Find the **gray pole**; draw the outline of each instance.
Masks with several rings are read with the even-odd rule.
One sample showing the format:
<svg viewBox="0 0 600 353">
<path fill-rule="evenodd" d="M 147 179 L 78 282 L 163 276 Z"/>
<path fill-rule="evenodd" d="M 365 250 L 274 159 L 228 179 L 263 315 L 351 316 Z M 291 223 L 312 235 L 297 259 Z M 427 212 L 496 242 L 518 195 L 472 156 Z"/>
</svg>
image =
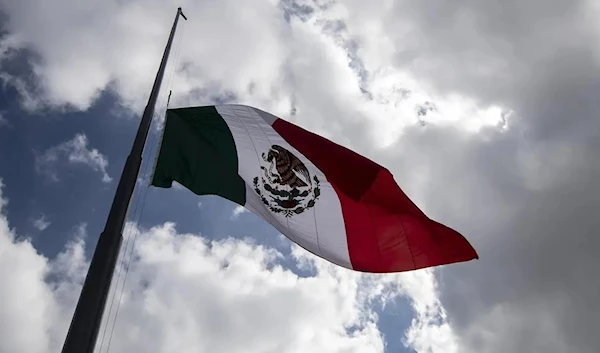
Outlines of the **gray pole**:
<svg viewBox="0 0 600 353">
<path fill-rule="evenodd" d="M 142 160 L 142 154 L 153 116 L 157 99 L 180 14 L 186 20 L 180 7 L 177 12 L 161 62 L 131 150 L 124 167 L 108 217 L 105 227 L 98 240 L 82 290 L 63 346 L 62 353 L 93 353 L 108 294 L 122 241 L 122 232 L 128 208 L 134 189 Z"/>
</svg>

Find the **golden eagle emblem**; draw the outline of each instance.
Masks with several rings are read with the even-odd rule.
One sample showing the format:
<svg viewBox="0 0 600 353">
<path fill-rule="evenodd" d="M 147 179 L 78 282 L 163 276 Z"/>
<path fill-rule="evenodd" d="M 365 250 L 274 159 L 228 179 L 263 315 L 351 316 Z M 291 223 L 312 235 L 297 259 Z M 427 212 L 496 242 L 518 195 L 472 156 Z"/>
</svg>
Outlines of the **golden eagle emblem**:
<svg viewBox="0 0 600 353">
<path fill-rule="evenodd" d="M 316 175 L 311 178 L 309 171 L 304 163 L 290 151 L 278 145 L 272 145 L 267 153 L 262 153 L 262 158 L 266 165 L 261 165 L 261 173 L 259 186 L 259 177 L 254 177 L 254 191 L 258 194 L 265 205 L 274 213 L 283 213 L 286 217 L 290 217 L 295 214 L 299 214 L 314 206 L 316 201 L 320 195 L 320 182 Z"/>
</svg>

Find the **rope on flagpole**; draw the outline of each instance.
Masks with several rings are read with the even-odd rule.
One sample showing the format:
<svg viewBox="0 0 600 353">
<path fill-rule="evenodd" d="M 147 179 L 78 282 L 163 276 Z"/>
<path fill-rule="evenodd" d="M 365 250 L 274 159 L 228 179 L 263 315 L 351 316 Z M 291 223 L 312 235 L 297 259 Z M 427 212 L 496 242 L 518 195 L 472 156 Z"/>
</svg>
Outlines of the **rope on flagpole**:
<svg viewBox="0 0 600 353">
<path fill-rule="evenodd" d="M 154 164 L 148 162 L 153 160 L 152 155 L 157 153 L 157 148 L 155 142 L 157 133 L 152 128 L 147 145 L 147 154 L 142 172 L 142 181 L 140 187 L 135 189 L 137 192 L 134 209 L 133 216 L 127 230 L 124 235 L 126 240 L 121 257 L 121 264 L 117 276 L 109 310 L 107 315 L 99 352 L 102 352 L 103 347 L 117 291 L 119 292 L 119 297 L 116 303 L 116 308 L 109 335 L 106 352 L 109 353 L 120 307 L 128 274 L 132 260 L 135 245 L 139 232 L 133 232 L 141 219 L 144 212 L 147 196 L 150 185 L 150 180 L 148 177 L 148 169 Z M 179 62 L 179 57 L 186 26 L 183 25 L 179 37 L 176 52 L 170 72 L 167 76 L 167 83 L 166 88 L 171 88 L 176 74 L 176 69 Z M 159 124 L 160 114 L 164 114 L 169 104 L 172 90 L 169 90 L 168 99 L 163 95 L 160 112 L 163 113 L 156 114 L 152 121 L 153 125 Z M 119 280 L 124 269 L 123 281 L 119 291 Z M 127 251 L 130 240 L 132 244 L 129 252 Z M 167 118 L 163 115 L 163 119 Z"/>
</svg>

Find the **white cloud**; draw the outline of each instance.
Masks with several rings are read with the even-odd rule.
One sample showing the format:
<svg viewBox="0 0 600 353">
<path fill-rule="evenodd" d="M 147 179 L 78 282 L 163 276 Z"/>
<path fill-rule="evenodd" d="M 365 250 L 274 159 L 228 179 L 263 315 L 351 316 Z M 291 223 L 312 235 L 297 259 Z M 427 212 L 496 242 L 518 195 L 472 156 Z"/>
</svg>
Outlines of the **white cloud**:
<svg viewBox="0 0 600 353">
<path fill-rule="evenodd" d="M 47 219 L 45 214 L 41 214 L 40 217 L 39 217 L 33 221 L 33 227 L 40 231 L 43 231 L 48 228 L 51 224 L 51 222 Z"/>
<path fill-rule="evenodd" d="M 64 161 L 70 164 L 80 164 L 85 165 L 93 170 L 102 173 L 102 182 L 107 183 L 112 182 L 112 178 L 107 174 L 108 160 L 101 152 L 94 148 L 90 149 L 88 146 L 88 140 L 85 134 L 80 133 L 75 135 L 72 139 L 49 148 L 41 154 L 36 155 L 35 163 L 36 171 L 47 176 L 54 181 L 58 181 L 58 169 Z"/>
<path fill-rule="evenodd" d="M 177 182 L 173 180 L 172 187 L 175 190 L 179 190 L 179 191 L 183 190 L 187 190 L 187 189 Z"/>
<path fill-rule="evenodd" d="M 242 214 L 249 211 L 244 207 L 238 205 L 233 209 L 231 219 L 236 219 Z"/>
<path fill-rule="evenodd" d="M 176 43 L 165 81 L 165 87 L 172 83 L 173 93 L 171 106 L 206 103 L 219 97 L 229 97 L 240 103 L 251 103 L 287 117 L 297 114 L 299 123 L 332 136 L 349 145 L 353 139 L 340 132 L 342 126 L 368 122 L 368 131 L 375 135 L 374 141 L 384 147 L 396 140 L 405 126 L 425 121 L 431 123 L 462 122 L 469 130 L 496 123 L 501 119 L 500 111 L 506 108 L 495 105 L 479 106 L 476 100 L 460 95 L 432 97 L 409 70 L 393 65 L 394 46 L 382 51 L 382 46 L 394 39 L 375 23 L 385 9 L 365 11 L 364 5 L 352 1 L 319 6 L 310 2 L 253 0 L 240 3 L 234 1 L 181 3 L 190 20 L 180 22 L 179 35 L 185 35 L 181 47 Z M 9 14 L 8 28 L 15 40 L 6 43 L 6 47 L 34 49 L 45 60 L 32 63 L 37 80 L 33 96 L 22 83 L 23 97 L 30 107 L 87 109 L 104 89 L 110 88 L 117 93 L 125 107 L 141 111 L 156 71 L 171 22 L 178 3 L 157 1 L 140 7 L 134 2 L 119 4 L 81 4 L 65 0 L 63 5 L 48 10 L 42 0 L 36 0 L 35 5 L 9 1 L 3 5 Z M 420 116 L 417 111 L 434 99 L 437 111 Z M 93 21 L 75 21 L 92 13 Z M 219 33 L 208 38 L 197 33 Z M 38 97 L 38 102 L 31 103 L 31 97 Z M 143 23 L 153 23 L 151 29 Z M 161 98 L 166 99 L 166 87 Z M 76 30 L 79 36 L 70 35 Z"/>
<path fill-rule="evenodd" d="M 74 303 L 73 298 L 78 287 L 77 282 L 81 280 L 84 274 L 78 254 L 83 254 L 82 243 L 70 243 L 56 260 L 51 261 L 39 254 L 28 239 L 18 240 L 16 234 L 10 229 L 5 214 L 6 199 L 2 197 L 2 184 L 0 180 L 0 279 L 3 284 L 0 288 L 0 318 L 3 329 L 0 333 L 0 351 L 13 352 L 29 352 L 36 353 L 56 351 L 60 349 L 59 335 L 63 335 Z M 57 274 L 60 281 L 56 283 L 47 283 L 45 279 Z M 74 271 L 77 267 L 80 271 Z"/>
<path fill-rule="evenodd" d="M 146 230 L 127 224 L 129 237 L 137 237 L 132 263 L 127 256 L 119 260 L 119 266 L 124 262 L 130 264 L 125 287 L 123 274 L 116 277 L 108 300 L 115 298 L 120 305 L 118 319 L 113 321 L 117 306 L 108 304 L 103 326 L 108 323 L 108 333 L 116 324 L 110 350 L 116 352 L 143 351 L 170 352 L 174 351 L 283 352 L 311 351 L 328 352 L 383 352 L 385 343 L 377 324 L 377 317 L 372 308 L 379 302 L 386 302 L 404 294 L 427 294 L 415 299 L 415 310 L 426 310 L 436 299 L 420 285 L 435 282 L 430 272 L 424 271 L 404 275 L 374 276 L 352 272 L 330 264 L 297 247 L 293 247 L 293 259 L 301 266 L 310 266 L 316 271 L 313 277 L 301 277 L 277 264 L 282 255 L 275 250 L 256 245 L 249 240 L 226 239 L 221 241 L 210 241 L 194 234 L 178 234 L 173 223 L 168 223 Z M 39 254 L 28 240 L 18 240 L 0 208 L 0 280 L 4 285 L 0 287 L 0 325 L 8 329 L 0 331 L 0 351 L 44 353 L 60 350 L 88 263 L 84 255 L 85 224 L 76 227 L 73 238 L 55 259 L 50 260 Z M 97 347 L 107 351 L 108 335 L 102 341 L 103 325 Z M 0 204 L 6 205 L 6 200 L 2 198 L 0 189 Z M 129 247 L 121 254 L 131 254 Z"/>
</svg>

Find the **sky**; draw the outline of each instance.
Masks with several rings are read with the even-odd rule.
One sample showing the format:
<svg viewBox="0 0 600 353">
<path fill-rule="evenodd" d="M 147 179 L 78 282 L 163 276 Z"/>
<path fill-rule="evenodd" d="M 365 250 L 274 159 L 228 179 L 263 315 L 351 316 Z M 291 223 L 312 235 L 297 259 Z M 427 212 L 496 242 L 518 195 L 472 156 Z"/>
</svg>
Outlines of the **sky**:
<svg viewBox="0 0 600 353">
<path fill-rule="evenodd" d="M 196 0 L 22 1 L 0 0 L 0 309 L 0 352 L 52 353 L 61 349 L 95 244 L 102 229 L 155 74 L 178 5 L 190 19 L 180 23 L 124 233 L 123 246 L 95 352 L 405 352 L 414 353 L 599 352 L 600 340 L 597 331 L 600 256 L 598 235 L 600 121 L 598 117 L 600 84 L 600 7 L 593 1 L 572 0 L 408 1 Z M 463 233 L 480 255 L 480 260 L 398 274 L 376 275 L 357 273 L 330 264 L 297 247 L 257 217 L 218 197 L 199 197 L 180 187 L 158 190 L 147 185 L 170 89 L 172 107 L 225 103 L 248 104 L 270 112 L 369 157 L 390 170 L 401 187 L 427 215 Z"/>
</svg>

